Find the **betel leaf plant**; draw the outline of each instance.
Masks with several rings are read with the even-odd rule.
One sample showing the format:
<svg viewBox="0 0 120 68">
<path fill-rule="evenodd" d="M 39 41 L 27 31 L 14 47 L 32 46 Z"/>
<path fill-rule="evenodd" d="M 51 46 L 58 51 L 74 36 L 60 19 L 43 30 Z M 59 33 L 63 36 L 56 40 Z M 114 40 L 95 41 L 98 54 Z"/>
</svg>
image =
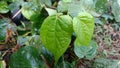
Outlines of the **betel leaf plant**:
<svg viewBox="0 0 120 68">
<path fill-rule="evenodd" d="M 44 21 L 41 27 L 40 31 L 40 35 L 43 43 L 45 47 L 46 48 L 53 53 L 54 57 L 55 57 L 55 61 L 59 61 L 58 60 L 63 54 L 67 49 L 70 43 L 71 39 L 72 33 L 75 32 L 76 36 L 75 46 L 75 50 L 76 50 L 76 46 L 78 48 L 77 46 L 87 46 L 89 47 L 93 33 L 94 29 L 94 19 L 89 13 L 85 12 L 81 12 L 78 16 L 79 17 L 75 17 L 72 21 L 72 18 L 68 15 L 57 14 L 52 16 L 50 16 L 44 20 Z M 74 28 L 74 31 L 73 30 Z"/>
<path fill-rule="evenodd" d="M 15 16 L 12 17 L 12 18 L 20 15 L 18 14 L 20 13 L 26 18 L 25 21 L 21 20 L 19 21 L 23 24 L 21 25 L 16 27 L 17 33 L 14 39 L 16 43 L 12 44 L 10 49 L 8 50 L 12 50 L 12 55 L 11 53 L 10 59 L 8 63 L 8 67 L 13 68 L 60 68 L 61 66 L 64 68 L 75 68 L 74 65 L 73 65 L 67 61 L 64 57 L 65 52 L 72 46 L 73 46 L 73 49 L 74 53 L 77 57 L 77 59 L 85 58 L 88 59 L 93 59 L 95 56 L 97 52 L 97 45 L 95 41 L 91 39 L 94 31 L 94 18 L 91 13 L 94 8 L 93 3 L 95 2 L 88 0 L 62 0 L 36 0 L 21 0 L 20 3 L 19 2 L 18 0 L 12 0 L 14 1 L 10 1 L 7 5 L 5 3 L 5 6 L 10 7 L 15 5 L 20 7 L 18 12 L 17 12 Z M 2 19 L 1 21 L 0 19 L 0 24 L 1 24 L 0 29 L 2 34 L 0 34 L 0 42 L 3 42 L 7 33 L 6 30 L 8 28 L 7 24 L 8 25 L 4 19 Z M 9 13 L 12 13 L 14 8 L 16 9 L 16 7 L 12 8 L 13 9 L 8 8 L 3 12 L 6 13 L 9 11 Z M 84 3 L 88 6 L 86 7 L 82 5 Z M 14 22 L 10 20 L 9 24 Z M 6 3 L 9 1 L 5 0 L 7 1 L 2 1 Z M 75 7 L 73 11 L 71 7 Z M 90 4 L 86 4 L 89 3 L 86 1 L 90 1 Z M 60 9 L 64 7 L 62 6 L 66 6 L 65 7 L 64 9 Z M 73 41 L 73 36 L 76 39 L 74 40 Z M 12 43 L 8 41 L 10 45 Z M 1 13 L 2 13 L 2 9 L 1 11 L 0 9 Z M 20 4 L 14 4 L 17 3 L 18 3 Z M 2 24 L 3 22 L 5 23 L 3 24 Z M 17 46 L 19 45 L 20 47 Z M 17 50 L 14 49 L 16 48 Z M 3 29 L 4 27 L 4 31 Z"/>
</svg>

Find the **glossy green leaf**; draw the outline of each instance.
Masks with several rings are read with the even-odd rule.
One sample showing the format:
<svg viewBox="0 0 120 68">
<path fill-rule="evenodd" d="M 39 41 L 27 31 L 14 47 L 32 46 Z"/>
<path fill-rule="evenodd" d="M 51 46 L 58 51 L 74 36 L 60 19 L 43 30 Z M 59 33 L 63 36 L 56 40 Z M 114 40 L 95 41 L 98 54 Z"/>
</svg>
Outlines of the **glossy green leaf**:
<svg viewBox="0 0 120 68">
<path fill-rule="evenodd" d="M 69 9 L 69 5 L 71 4 L 67 3 L 62 2 L 64 1 L 59 1 L 57 8 L 57 11 L 60 12 L 67 12 Z"/>
<path fill-rule="evenodd" d="M 16 8 L 18 11 L 20 4 L 19 2 L 19 4 L 16 2 L 14 2 L 10 4 L 9 7 L 10 10 L 13 14 L 13 10 L 14 12 Z"/>
<path fill-rule="evenodd" d="M 3 1 L 0 1 L 0 13 L 7 13 L 9 10 L 7 2 Z"/>
<path fill-rule="evenodd" d="M 42 9 L 40 14 L 38 14 L 31 16 L 30 21 L 32 22 L 31 27 L 32 25 L 32 34 L 39 34 L 40 32 L 40 28 L 44 20 L 48 15 L 47 11 L 44 9 Z"/>
<path fill-rule="evenodd" d="M 29 20 L 31 16 L 35 14 L 35 12 L 30 10 L 27 10 L 22 8 L 22 14 Z"/>
<path fill-rule="evenodd" d="M 5 68 L 2 61 L 0 61 L 0 68 Z"/>
<path fill-rule="evenodd" d="M 40 56 L 40 55 L 36 49 L 34 47 L 30 46 L 26 46 L 20 49 L 16 52 L 13 54 L 12 55 L 10 58 L 10 65 L 9 63 L 10 68 L 46 68 L 46 67 Z"/>
<path fill-rule="evenodd" d="M 93 14 L 98 14 L 96 13 L 94 7 L 95 9 L 95 4 L 93 0 L 73 0 L 70 2 L 63 2 L 61 0 L 58 4 L 57 10 L 59 11 L 57 12 L 63 12 L 68 11 L 69 14 L 73 17 L 77 16 L 78 14 L 79 13 L 85 11 L 92 13 L 91 14 L 95 13 Z M 65 0 L 65 1 L 66 1 L 67 0 Z"/>
<path fill-rule="evenodd" d="M 51 52 L 52 52 L 55 58 L 55 61 L 59 61 L 57 60 L 59 59 L 62 54 L 63 56 L 64 51 L 65 52 L 69 45 L 71 40 L 71 36 L 73 31 L 72 26 L 72 19 L 71 17 L 67 15 L 62 15 L 58 14 L 56 15 L 50 16 L 44 20 L 43 24 L 42 25 L 40 30 L 40 34 L 42 41 L 43 45 L 44 43 L 45 48 L 46 48 Z"/>
<path fill-rule="evenodd" d="M 107 12 L 108 2 L 108 0 L 96 0 L 94 1 L 95 3 L 95 7 L 96 11 L 102 14 L 103 13 Z"/>
<path fill-rule="evenodd" d="M 19 10 L 21 5 L 24 4 L 24 0 L 12 0 L 12 3 L 11 1 L 9 5 L 9 9 L 13 14 L 13 11 L 18 10 Z M 11 0 L 6 0 L 9 1 Z"/>
<path fill-rule="evenodd" d="M 73 0 L 61 0 L 64 2 L 71 2 Z"/>
<path fill-rule="evenodd" d="M 49 16 L 57 14 L 57 11 L 53 9 L 47 8 L 45 8 L 49 15 Z"/>
<path fill-rule="evenodd" d="M 80 44 L 78 39 L 76 39 L 75 44 L 75 46 L 74 51 L 76 55 L 80 58 L 93 59 L 96 55 L 98 46 L 96 42 L 95 41 L 91 41 L 91 43 L 89 47 L 87 46 L 82 45 Z"/>
<path fill-rule="evenodd" d="M 76 34 L 77 38 L 79 41 L 80 45 L 90 46 L 89 45 L 93 34 L 94 28 L 94 20 L 93 15 L 92 17 L 89 13 L 85 12 L 81 12 L 78 16 L 73 19 L 73 28 Z"/>
<path fill-rule="evenodd" d="M 40 0 L 41 5 L 53 6 L 52 5 L 51 0 Z"/>
<path fill-rule="evenodd" d="M 76 16 L 81 12 L 85 11 L 90 12 L 94 12 L 94 4 L 93 0 L 74 0 L 76 1 L 73 0 L 69 7 L 69 11 L 70 15 L 74 16 L 72 17 Z"/>
<path fill-rule="evenodd" d="M 42 11 L 43 9 L 42 9 L 43 8 L 43 5 L 51 6 L 51 1 L 50 0 L 30 0 L 29 2 L 26 2 L 22 4 L 22 13 L 28 19 L 38 24 L 41 24 L 41 23 L 44 20 L 44 17 L 46 17 L 46 15 L 44 16 L 44 14 L 43 11 Z M 35 22 L 36 20 L 37 22 Z M 36 24 L 34 24 L 35 26 Z M 46 13 L 46 14 L 48 14 Z M 40 28 L 40 26 L 39 27 Z M 35 18 L 34 18 L 35 17 Z M 43 17 L 43 18 L 42 17 Z M 33 18 L 33 19 L 32 19 Z M 38 22 L 39 21 L 39 22 Z M 37 28 L 38 28 L 38 27 Z"/>
<path fill-rule="evenodd" d="M 120 3 L 116 1 L 118 0 L 116 0 L 112 2 L 112 12 L 114 16 L 116 21 L 119 22 L 120 22 L 120 5 L 117 3 Z"/>
<path fill-rule="evenodd" d="M 22 5 L 22 9 L 20 10 L 22 10 L 22 14 L 28 19 L 30 20 L 31 17 L 35 15 L 40 13 L 41 9 L 41 7 L 36 6 L 34 2 L 26 2 Z"/>
<path fill-rule="evenodd" d="M 42 6 L 47 5 L 48 6 L 52 6 L 51 0 L 29 0 L 29 2 L 34 2 L 34 4 L 36 4 L 38 6 Z"/>
</svg>

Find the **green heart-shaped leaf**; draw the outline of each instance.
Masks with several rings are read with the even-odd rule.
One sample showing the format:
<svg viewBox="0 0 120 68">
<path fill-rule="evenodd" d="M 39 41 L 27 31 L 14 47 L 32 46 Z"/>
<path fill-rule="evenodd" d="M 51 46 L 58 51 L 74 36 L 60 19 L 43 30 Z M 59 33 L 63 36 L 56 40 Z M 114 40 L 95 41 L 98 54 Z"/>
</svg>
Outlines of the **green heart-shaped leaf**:
<svg viewBox="0 0 120 68">
<path fill-rule="evenodd" d="M 45 48 L 46 48 L 53 53 L 54 57 L 55 57 L 55 61 L 59 61 L 57 60 L 59 59 L 62 54 L 63 56 L 64 51 L 65 52 L 69 45 L 71 40 L 71 36 L 73 31 L 72 26 L 72 18 L 70 16 L 66 15 L 61 15 L 57 14 L 57 15 L 50 16 L 44 20 L 43 24 L 42 25 L 40 30 L 40 34 L 42 41 L 43 45 L 44 43 Z"/>
<path fill-rule="evenodd" d="M 76 34 L 78 40 L 81 45 L 84 45 L 89 46 L 93 33 L 94 29 L 94 20 L 93 16 L 86 12 L 81 12 L 78 16 L 73 19 L 73 28 Z"/>
</svg>

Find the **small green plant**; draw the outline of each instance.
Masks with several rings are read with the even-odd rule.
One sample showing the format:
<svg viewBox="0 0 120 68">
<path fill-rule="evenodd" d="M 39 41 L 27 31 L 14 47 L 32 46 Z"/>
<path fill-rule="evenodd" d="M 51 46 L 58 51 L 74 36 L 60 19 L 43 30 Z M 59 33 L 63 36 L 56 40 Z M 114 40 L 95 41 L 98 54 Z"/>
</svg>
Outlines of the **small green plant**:
<svg viewBox="0 0 120 68">
<path fill-rule="evenodd" d="M 95 24 L 99 24 L 100 25 L 104 24 L 104 22 L 108 22 L 114 20 L 114 18 L 112 15 L 113 12 L 114 17 L 115 15 L 115 19 L 118 23 L 119 21 L 119 12 L 115 12 L 119 9 L 117 1 L 99 0 L 19 0 L 2 0 L 0 3 L 0 45 L 4 45 L 2 49 L 0 46 L 0 50 L 5 50 L 5 52 L 1 51 L 2 59 L 6 61 L 6 63 L 6 67 L 13 68 L 76 68 L 76 65 L 77 59 L 83 59 L 91 60 L 95 58 L 97 54 L 98 45 L 97 45 L 96 41 L 94 41 L 92 37 L 93 35 Z M 75 58 L 70 60 L 72 61 L 70 63 L 65 57 L 66 52 L 70 50 L 71 52 L 72 50 L 75 57 Z M 19 23 L 17 18 L 22 17 L 22 14 L 25 19 L 26 20 L 19 20 Z M 106 10 L 110 8 L 112 8 L 112 12 Z M 13 24 L 13 19 L 17 19 L 17 24 L 15 21 Z M 7 61 L 6 60 L 6 56 L 8 56 L 9 61 Z M 18 10 L 14 15 L 14 13 L 16 9 Z M 0 66 L 3 66 L 1 60 Z M 15 26 L 19 24 L 21 24 L 22 25 L 17 26 Z"/>
</svg>

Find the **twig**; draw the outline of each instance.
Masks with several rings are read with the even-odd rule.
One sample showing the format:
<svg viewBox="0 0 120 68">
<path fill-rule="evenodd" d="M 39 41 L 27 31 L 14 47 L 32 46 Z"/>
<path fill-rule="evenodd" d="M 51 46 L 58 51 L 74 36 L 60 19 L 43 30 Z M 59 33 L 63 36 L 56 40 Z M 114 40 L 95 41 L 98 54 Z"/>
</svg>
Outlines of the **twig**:
<svg viewBox="0 0 120 68">
<path fill-rule="evenodd" d="M 17 14 L 16 12 L 15 15 L 11 18 L 13 19 L 19 14 L 21 13 L 21 8 L 18 12 L 17 10 Z"/>
<path fill-rule="evenodd" d="M 52 61 L 50 65 L 52 67 L 54 64 L 54 59 L 52 59 Z"/>
<path fill-rule="evenodd" d="M 0 14 L 1 19 L 2 18 L 6 18 L 4 16 Z"/>
<path fill-rule="evenodd" d="M 47 68 L 51 68 L 51 67 L 48 63 L 44 56 L 42 54 L 41 56 L 43 60 L 47 66 Z"/>
</svg>

